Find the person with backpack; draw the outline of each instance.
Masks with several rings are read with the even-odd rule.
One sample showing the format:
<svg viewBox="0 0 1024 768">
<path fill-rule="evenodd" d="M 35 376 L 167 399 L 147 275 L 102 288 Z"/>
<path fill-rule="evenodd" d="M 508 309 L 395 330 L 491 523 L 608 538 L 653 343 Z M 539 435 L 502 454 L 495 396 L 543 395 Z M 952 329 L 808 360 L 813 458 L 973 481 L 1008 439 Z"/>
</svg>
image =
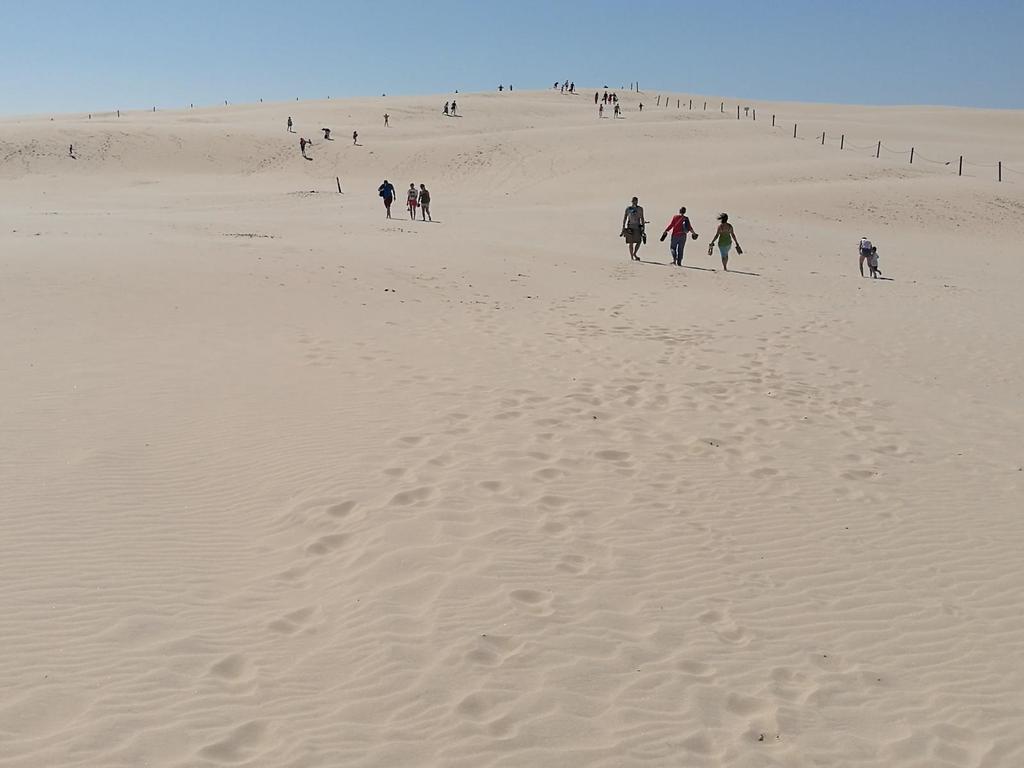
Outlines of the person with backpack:
<svg viewBox="0 0 1024 768">
<path fill-rule="evenodd" d="M 681 207 L 678 214 L 673 217 L 659 240 L 664 241 L 671 231 L 670 250 L 674 265 L 682 267 L 683 254 L 688 232 L 695 241 L 699 236 L 693 229 L 690 221 L 686 214 L 686 207 Z"/>
<path fill-rule="evenodd" d="M 386 209 L 386 218 L 391 220 L 391 206 L 395 197 L 395 188 L 389 181 L 385 179 L 378 189 L 378 193 L 382 199 Z"/>
<path fill-rule="evenodd" d="M 869 259 L 872 251 L 873 245 L 871 241 L 865 236 L 863 236 L 860 241 L 858 246 L 859 256 L 859 270 L 861 277 L 864 277 L 864 267 L 865 261 Z"/>
</svg>

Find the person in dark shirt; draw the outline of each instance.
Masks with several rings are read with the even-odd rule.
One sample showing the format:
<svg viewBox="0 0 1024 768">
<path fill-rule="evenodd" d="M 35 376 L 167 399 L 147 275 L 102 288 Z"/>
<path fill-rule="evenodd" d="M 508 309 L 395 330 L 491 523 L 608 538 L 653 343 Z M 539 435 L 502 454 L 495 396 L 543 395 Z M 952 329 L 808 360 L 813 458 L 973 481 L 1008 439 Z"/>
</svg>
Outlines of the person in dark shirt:
<svg viewBox="0 0 1024 768">
<path fill-rule="evenodd" d="M 430 212 L 430 194 L 424 184 L 420 184 L 419 199 L 419 204 L 423 222 L 428 220 L 432 222 L 432 218 Z"/>
<path fill-rule="evenodd" d="M 378 192 L 384 203 L 386 210 L 386 218 L 391 219 L 391 206 L 395 197 L 395 188 L 386 178 L 378 188 Z"/>
</svg>

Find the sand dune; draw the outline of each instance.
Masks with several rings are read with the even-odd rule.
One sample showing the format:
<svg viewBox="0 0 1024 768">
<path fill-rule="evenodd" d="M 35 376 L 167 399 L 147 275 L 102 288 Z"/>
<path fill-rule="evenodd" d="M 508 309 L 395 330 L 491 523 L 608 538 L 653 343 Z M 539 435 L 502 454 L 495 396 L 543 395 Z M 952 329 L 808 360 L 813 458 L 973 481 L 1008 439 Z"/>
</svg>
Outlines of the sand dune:
<svg viewBox="0 0 1024 768">
<path fill-rule="evenodd" d="M 773 111 L 807 132 L 880 138 L 934 157 L 965 153 L 1024 169 L 1021 112 L 755 103 L 759 121 L 637 104 L 623 93 L 626 120 L 597 120 L 590 94 L 459 94 L 461 119 L 441 118 L 442 97 L 311 102 L 0 121 L 0 341 L 3 453 L 0 469 L 0 767 L 57 766 L 868 766 L 989 768 L 1024 764 L 1024 613 L 1020 300 L 1024 178 L 993 178 L 795 140 L 763 122 Z M 700 235 L 677 270 L 655 236 L 632 265 L 618 236 L 624 204 L 638 194 L 656 235 L 684 203 Z M 382 179 L 429 185 L 436 224 L 385 219 L 376 188 Z M 729 211 L 744 248 L 727 275 L 706 250 L 718 210 Z M 866 233 L 879 245 L 884 282 L 858 277 L 855 242 Z M 311 162 L 299 157 L 298 136 L 312 137 Z"/>
</svg>

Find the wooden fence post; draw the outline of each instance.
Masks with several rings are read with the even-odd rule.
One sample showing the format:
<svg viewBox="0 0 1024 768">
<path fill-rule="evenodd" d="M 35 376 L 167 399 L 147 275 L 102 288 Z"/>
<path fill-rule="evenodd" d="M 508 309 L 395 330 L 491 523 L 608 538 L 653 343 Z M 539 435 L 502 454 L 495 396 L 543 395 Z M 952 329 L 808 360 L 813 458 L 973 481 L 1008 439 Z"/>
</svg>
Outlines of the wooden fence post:
<svg viewBox="0 0 1024 768">
<path fill-rule="evenodd" d="M 876 151 L 876 158 L 877 160 L 880 156 L 880 152 L 881 142 L 879 139 Z"/>
<path fill-rule="evenodd" d="M 343 193 L 342 192 L 342 189 L 340 183 L 340 177 L 336 177 L 337 187 L 339 194 Z"/>
<path fill-rule="evenodd" d="M 841 134 L 841 141 L 840 150 L 844 149 L 845 139 L 845 134 Z"/>
<path fill-rule="evenodd" d="M 724 102 L 721 102 L 720 108 L 720 112 L 724 114 Z"/>
<path fill-rule="evenodd" d="M 1002 180 L 1002 162 L 998 160 L 998 181 L 1001 182 Z"/>
<path fill-rule="evenodd" d="M 775 127 L 776 123 L 776 117 L 774 113 L 772 116 L 772 127 Z"/>
<path fill-rule="evenodd" d="M 825 131 L 823 131 L 821 144 L 822 144 L 823 147 L 825 144 L 825 135 L 826 137 Z"/>
<path fill-rule="evenodd" d="M 736 108 L 737 114 L 737 120 L 741 119 L 740 118 L 740 106 L 738 103 Z"/>
<path fill-rule="evenodd" d="M 794 139 L 797 138 L 797 124 L 794 124 L 794 130 L 793 137 Z"/>
<path fill-rule="evenodd" d="M 913 162 L 914 152 L 914 147 L 912 147 L 910 151 L 910 164 L 914 163 Z"/>
<path fill-rule="evenodd" d="M 959 159 L 959 165 L 958 176 L 962 176 L 963 160 L 963 156 L 961 155 Z"/>
</svg>

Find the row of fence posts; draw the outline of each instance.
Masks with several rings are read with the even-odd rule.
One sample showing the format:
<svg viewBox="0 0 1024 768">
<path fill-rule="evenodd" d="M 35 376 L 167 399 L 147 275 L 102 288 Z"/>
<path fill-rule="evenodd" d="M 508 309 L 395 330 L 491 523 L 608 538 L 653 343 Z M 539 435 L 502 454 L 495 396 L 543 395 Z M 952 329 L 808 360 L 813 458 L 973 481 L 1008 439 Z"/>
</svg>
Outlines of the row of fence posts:
<svg viewBox="0 0 1024 768">
<path fill-rule="evenodd" d="M 958 176 L 962 177 L 964 161 L 964 156 L 960 154 L 958 165 Z M 998 182 L 1002 182 L 1002 161 L 998 161 L 996 165 L 997 169 L 997 178 Z M 909 151 L 909 164 L 913 164 L 916 148 L 912 146 Z M 876 143 L 876 151 L 875 158 L 879 159 L 882 146 L 881 139 Z M 844 149 L 845 145 L 845 134 L 841 134 L 840 141 L 840 150 Z M 798 124 L 794 124 L 793 135 L 794 139 L 798 138 Z M 824 130 L 821 136 L 821 145 L 825 146 L 826 134 Z M 772 126 L 775 127 L 776 123 L 776 117 L 773 113 L 772 120 Z"/>
<path fill-rule="evenodd" d="M 1002 161 L 997 161 L 997 180 L 1002 183 Z M 962 176 L 964 162 L 963 155 L 959 155 L 958 176 Z M 911 147 L 909 151 L 909 163 L 913 164 L 916 147 Z M 881 139 L 877 142 L 875 158 L 879 159 L 882 146 Z M 840 150 L 845 149 L 845 134 L 841 134 L 840 141 Z M 736 110 L 736 119 L 741 120 L 741 107 L 737 103 Z M 798 138 L 798 124 L 794 123 L 793 132 L 793 139 Z M 756 123 L 756 108 L 749 108 L 753 119 Z M 826 140 L 826 134 L 824 130 L 821 136 L 821 143 L 824 147 Z M 693 110 L 693 101 L 691 97 L 688 101 L 688 109 Z M 776 127 L 776 115 L 772 114 L 772 128 Z M 639 92 L 638 83 L 631 83 L 631 88 Z M 656 99 L 656 105 L 661 107 L 661 97 L 659 94 Z M 720 104 L 720 113 L 724 114 L 724 100 Z M 669 107 L 669 99 L 666 95 L 664 107 Z M 707 101 L 703 101 L 703 111 L 707 111 Z M 677 109 L 681 108 L 681 99 L 677 99 Z"/>
</svg>

